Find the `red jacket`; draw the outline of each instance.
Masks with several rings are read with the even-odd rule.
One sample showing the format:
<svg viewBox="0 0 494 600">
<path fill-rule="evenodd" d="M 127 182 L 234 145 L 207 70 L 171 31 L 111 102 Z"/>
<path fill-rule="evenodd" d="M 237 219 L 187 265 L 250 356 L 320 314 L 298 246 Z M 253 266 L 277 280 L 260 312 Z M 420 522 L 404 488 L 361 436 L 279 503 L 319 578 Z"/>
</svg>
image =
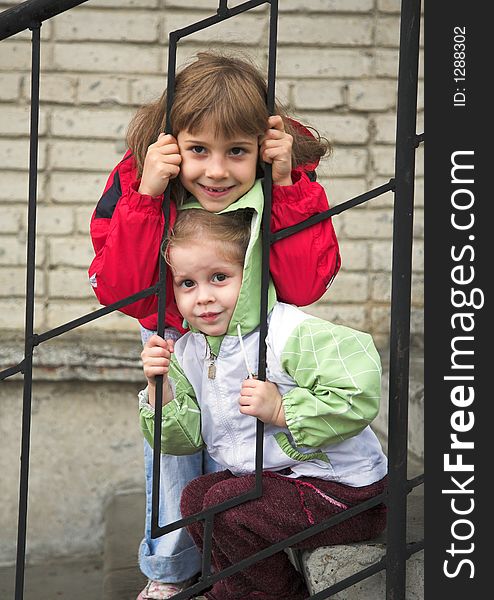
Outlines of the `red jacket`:
<svg viewBox="0 0 494 600">
<path fill-rule="evenodd" d="M 88 270 L 93 289 L 101 304 L 108 305 L 156 284 L 159 272 L 159 253 L 164 227 L 164 217 L 161 209 L 163 196 L 153 197 L 138 193 L 139 183 L 133 154 L 128 151 L 110 174 L 103 194 L 93 213 L 90 226 L 91 237 L 96 255 Z M 270 270 L 280 301 L 302 306 L 316 302 L 324 293 L 341 267 L 338 244 L 330 218 L 322 222 L 275 243 L 271 247 Z M 273 232 L 298 223 L 329 208 L 324 189 L 315 181 L 314 164 L 306 167 L 307 171 L 300 167 L 292 171 L 293 186 L 273 186 L 271 230 Z M 154 294 L 121 309 L 124 313 L 136 318 L 148 329 L 157 330 L 157 298 Z M 183 331 L 182 318 L 175 304 L 170 271 L 168 268 L 166 295 L 166 324 Z M 170 225 L 175 222 L 176 208 L 172 201 L 170 212 Z"/>
</svg>

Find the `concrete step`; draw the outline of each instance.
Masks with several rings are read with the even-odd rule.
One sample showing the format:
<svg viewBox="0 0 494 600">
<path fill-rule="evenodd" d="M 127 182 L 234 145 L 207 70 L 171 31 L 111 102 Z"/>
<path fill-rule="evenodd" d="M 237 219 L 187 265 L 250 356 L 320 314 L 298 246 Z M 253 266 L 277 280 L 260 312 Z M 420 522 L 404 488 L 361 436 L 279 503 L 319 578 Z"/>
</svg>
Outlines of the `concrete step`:
<svg viewBox="0 0 494 600">
<path fill-rule="evenodd" d="M 57 561 L 53 559 L 49 561 L 27 566 L 25 570 L 24 587 L 24 600 L 101 600 L 101 594 L 103 577 L 102 558 L 98 557 L 86 558 L 72 559 L 65 559 Z M 14 598 L 15 582 L 15 566 L 0 567 L 0 599 L 5 600 L 10 600 Z"/>
<path fill-rule="evenodd" d="M 103 587 L 102 600 L 135 600 L 140 591 L 144 588 L 147 580 L 141 572 L 138 565 L 138 548 L 144 533 L 145 493 L 116 494 L 107 507 L 105 513 L 105 533 L 103 563 Z"/>
</svg>

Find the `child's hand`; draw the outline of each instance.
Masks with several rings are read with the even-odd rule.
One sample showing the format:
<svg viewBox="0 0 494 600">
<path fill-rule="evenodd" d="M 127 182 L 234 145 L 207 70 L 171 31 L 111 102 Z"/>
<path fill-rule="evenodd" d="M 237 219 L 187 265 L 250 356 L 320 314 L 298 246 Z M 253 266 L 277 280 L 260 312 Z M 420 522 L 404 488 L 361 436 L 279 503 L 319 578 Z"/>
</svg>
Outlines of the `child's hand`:
<svg viewBox="0 0 494 600">
<path fill-rule="evenodd" d="M 265 423 L 273 424 L 282 427 L 286 427 L 284 411 L 282 404 L 282 397 L 274 383 L 267 381 L 262 381 L 255 379 L 247 379 L 243 381 L 239 402 L 240 403 L 240 413 L 256 417 Z"/>
<path fill-rule="evenodd" d="M 155 378 L 158 375 L 162 375 L 166 378 L 168 374 L 172 352 L 174 348 L 174 344 L 173 340 L 166 340 L 155 334 L 147 341 L 141 353 L 141 357 L 143 364 L 144 373 L 150 385 L 154 387 L 156 383 Z"/>
<path fill-rule="evenodd" d="M 260 155 L 263 161 L 272 164 L 272 176 L 274 184 L 285 186 L 293 183 L 291 178 L 292 162 L 292 153 L 293 137 L 285 132 L 283 120 L 281 116 L 276 115 L 269 117 L 268 122 L 269 127 L 260 140 Z"/>
<path fill-rule="evenodd" d="M 168 134 L 160 133 L 156 142 L 149 146 L 146 154 L 141 181 L 139 189 L 139 193 L 153 196 L 157 196 L 164 193 L 170 179 L 177 177 L 180 171 L 181 157 L 177 141 L 172 135 Z"/>
</svg>

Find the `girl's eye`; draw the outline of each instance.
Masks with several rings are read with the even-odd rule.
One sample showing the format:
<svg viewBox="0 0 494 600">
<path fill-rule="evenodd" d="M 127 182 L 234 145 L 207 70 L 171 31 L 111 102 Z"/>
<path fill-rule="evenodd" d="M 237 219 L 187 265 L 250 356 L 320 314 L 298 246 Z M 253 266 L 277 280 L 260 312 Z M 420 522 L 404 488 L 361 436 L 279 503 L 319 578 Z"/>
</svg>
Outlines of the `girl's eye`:
<svg viewBox="0 0 494 600">
<path fill-rule="evenodd" d="M 205 152 L 205 148 L 204 147 L 199 145 L 196 145 L 191 148 L 192 152 L 197 154 L 201 154 Z"/>
<path fill-rule="evenodd" d="M 180 287 L 191 288 L 194 286 L 194 282 L 192 280 L 188 279 L 187 279 L 185 280 L 184 280 L 180 283 Z"/>
<path fill-rule="evenodd" d="M 221 273 L 218 273 L 214 275 L 213 274 L 212 281 L 217 282 L 221 282 L 226 281 L 227 277 L 225 274 Z"/>
<path fill-rule="evenodd" d="M 235 147 L 231 149 L 230 152 L 233 156 L 240 156 L 244 154 L 245 152 L 246 151 L 242 148 L 238 147 Z"/>
</svg>

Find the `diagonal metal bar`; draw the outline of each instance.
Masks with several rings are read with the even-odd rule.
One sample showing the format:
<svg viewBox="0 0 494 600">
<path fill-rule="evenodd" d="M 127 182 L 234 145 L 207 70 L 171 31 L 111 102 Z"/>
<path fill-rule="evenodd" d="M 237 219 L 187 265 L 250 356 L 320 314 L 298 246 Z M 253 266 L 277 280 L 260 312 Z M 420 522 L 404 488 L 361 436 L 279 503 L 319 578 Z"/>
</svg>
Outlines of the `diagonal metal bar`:
<svg viewBox="0 0 494 600">
<path fill-rule="evenodd" d="M 276 242 L 322 221 L 328 218 L 341 213 L 351 208 L 361 204 L 390 191 L 394 191 L 394 179 L 390 179 L 389 182 L 355 197 L 323 212 L 317 214 L 295 225 L 282 229 L 275 233 L 272 233 L 270 237 L 272 243 Z"/>
<path fill-rule="evenodd" d="M 14 35 L 31 27 L 33 22 L 40 23 L 65 11 L 86 2 L 88 0 L 27 0 L 0 13 L 0 41 Z"/>
<path fill-rule="evenodd" d="M 30 449 L 31 410 L 32 398 L 32 368 L 34 309 L 35 279 L 36 208 L 37 188 L 39 106 L 40 58 L 40 31 L 41 23 L 32 26 L 32 52 L 30 137 L 28 220 L 27 248 L 26 291 L 24 379 L 23 397 L 20 470 L 19 501 L 15 586 L 15 600 L 23 599 L 26 546 Z"/>
<path fill-rule="evenodd" d="M 0 372 L 0 381 L 5 379 L 18 373 L 24 373 L 25 364 L 25 360 L 24 358 L 21 362 Z"/>
</svg>

